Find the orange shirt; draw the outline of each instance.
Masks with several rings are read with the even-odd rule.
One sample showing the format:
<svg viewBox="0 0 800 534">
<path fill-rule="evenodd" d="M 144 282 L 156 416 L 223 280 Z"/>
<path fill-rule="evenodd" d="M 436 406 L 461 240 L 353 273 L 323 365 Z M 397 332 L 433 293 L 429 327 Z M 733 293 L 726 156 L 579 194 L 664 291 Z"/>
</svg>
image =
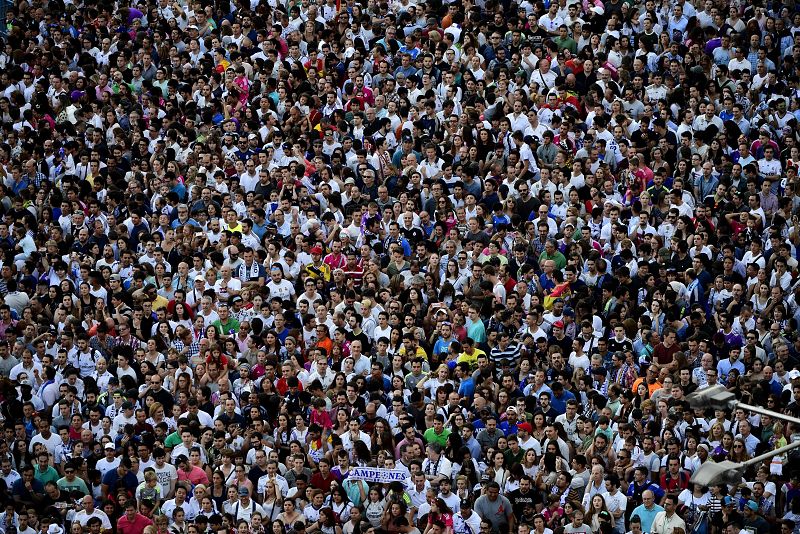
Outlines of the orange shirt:
<svg viewBox="0 0 800 534">
<path fill-rule="evenodd" d="M 646 384 L 648 388 L 648 393 L 650 398 L 654 392 L 662 388 L 662 385 L 657 381 L 652 384 Z M 636 392 L 639 384 L 645 381 L 646 377 L 638 377 L 633 383 L 631 389 L 634 392 Z"/>
<path fill-rule="evenodd" d="M 329 337 L 328 337 L 324 340 L 318 341 L 315 346 L 318 347 L 325 349 L 327 356 L 330 356 L 332 351 L 333 342 L 331 338 Z"/>
</svg>

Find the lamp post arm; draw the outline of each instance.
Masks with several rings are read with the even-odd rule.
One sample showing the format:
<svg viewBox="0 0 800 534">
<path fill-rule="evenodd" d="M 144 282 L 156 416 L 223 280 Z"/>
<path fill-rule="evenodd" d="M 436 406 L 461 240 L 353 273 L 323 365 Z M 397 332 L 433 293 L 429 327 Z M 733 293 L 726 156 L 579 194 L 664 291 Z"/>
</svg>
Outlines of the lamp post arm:
<svg viewBox="0 0 800 534">
<path fill-rule="evenodd" d="M 794 423 L 800 425 L 800 418 L 794 417 L 770 410 L 762 407 L 739 402 L 734 405 L 734 409 L 740 408 L 744 410 L 772 417 L 772 418 Z"/>
<path fill-rule="evenodd" d="M 744 462 L 742 462 L 742 466 L 748 467 L 754 465 L 758 464 L 773 457 L 784 453 L 794 449 L 800 446 L 800 441 L 796 441 L 789 444 L 780 448 L 773 450 L 750 459 Z"/>
</svg>

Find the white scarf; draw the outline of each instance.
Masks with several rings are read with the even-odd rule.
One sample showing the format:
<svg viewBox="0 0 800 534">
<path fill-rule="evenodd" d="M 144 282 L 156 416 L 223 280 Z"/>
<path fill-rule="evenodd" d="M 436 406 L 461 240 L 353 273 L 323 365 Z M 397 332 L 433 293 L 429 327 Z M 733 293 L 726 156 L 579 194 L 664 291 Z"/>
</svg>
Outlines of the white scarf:
<svg viewBox="0 0 800 534">
<path fill-rule="evenodd" d="M 251 264 L 249 275 L 246 264 L 243 261 L 238 270 L 238 278 L 244 282 L 248 282 L 253 281 L 258 279 L 259 275 L 259 264 L 255 261 Z"/>
</svg>

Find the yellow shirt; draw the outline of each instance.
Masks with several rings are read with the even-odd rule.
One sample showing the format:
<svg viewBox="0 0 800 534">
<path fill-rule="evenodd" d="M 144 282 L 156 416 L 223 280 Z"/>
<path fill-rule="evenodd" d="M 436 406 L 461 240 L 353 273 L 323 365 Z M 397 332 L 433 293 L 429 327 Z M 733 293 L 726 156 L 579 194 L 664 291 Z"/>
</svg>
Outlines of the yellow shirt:
<svg viewBox="0 0 800 534">
<path fill-rule="evenodd" d="M 426 352 L 422 347 L 418 346 L 416 350 L 416 354 L 414 355 L 412 359 L 415 358 L 423 358 L 427 360 L 428 356 Z M 399 349 L 398 353 L 402 356 L 406 356 L 406 351 L 405 346 L 403 346 Z"/>
<path fill-rule="evenodd" d="M 321 261 L 319 266 L 313 264 L 313 263 L 306 266 L 305 269 L 309 277 L 316 280 L 317 279 L 322 278 L 325 282 L 329 282 L 331 279 L 331 271 L 330 266 L 322 262 Z"/>
<path fill-rule="evenodd" d="M 464 352 L 459 355 L 456 361 L 457 363 L 466 362 L 470 365 L 471 369 L 475 369 L 477 366 L 477 358 L 482 355 L 485 355 L 485 352 L 479 349 L 475 348 L 471 355 Z"/>
<path fill-rule="evenodd" d="M 160 295 L 158 295 L 154 301 L 152 303 L 152 309 L 155 311 L 167 307 L 169 302 L 166 298 Z"/>
<path fill-rule="evenodd" d="M 237 221 L 235 225 L 227 225 L 226 229 L 230 231 L 231 232 L 237 232 L 242 233 L 242 227 L 241 222 Z"/>
</svg>

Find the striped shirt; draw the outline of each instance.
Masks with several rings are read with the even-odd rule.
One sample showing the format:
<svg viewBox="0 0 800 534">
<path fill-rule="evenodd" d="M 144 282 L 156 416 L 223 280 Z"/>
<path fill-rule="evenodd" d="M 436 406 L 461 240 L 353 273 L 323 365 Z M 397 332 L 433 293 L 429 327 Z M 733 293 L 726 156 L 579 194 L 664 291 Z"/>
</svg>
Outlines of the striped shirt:
<svg viewBox="0 0 800 534">
<path fill-rule="evenodd" d="M 519 359 L 521 355 L 521 344 L 514 342 L 510 342 L 506 348 L 503 350 L 499 344 L 490 351 L 490 360 L 494 363 L 496 367 L 500 367 L 505 362 L 513 366 Z"/>
</svg>

